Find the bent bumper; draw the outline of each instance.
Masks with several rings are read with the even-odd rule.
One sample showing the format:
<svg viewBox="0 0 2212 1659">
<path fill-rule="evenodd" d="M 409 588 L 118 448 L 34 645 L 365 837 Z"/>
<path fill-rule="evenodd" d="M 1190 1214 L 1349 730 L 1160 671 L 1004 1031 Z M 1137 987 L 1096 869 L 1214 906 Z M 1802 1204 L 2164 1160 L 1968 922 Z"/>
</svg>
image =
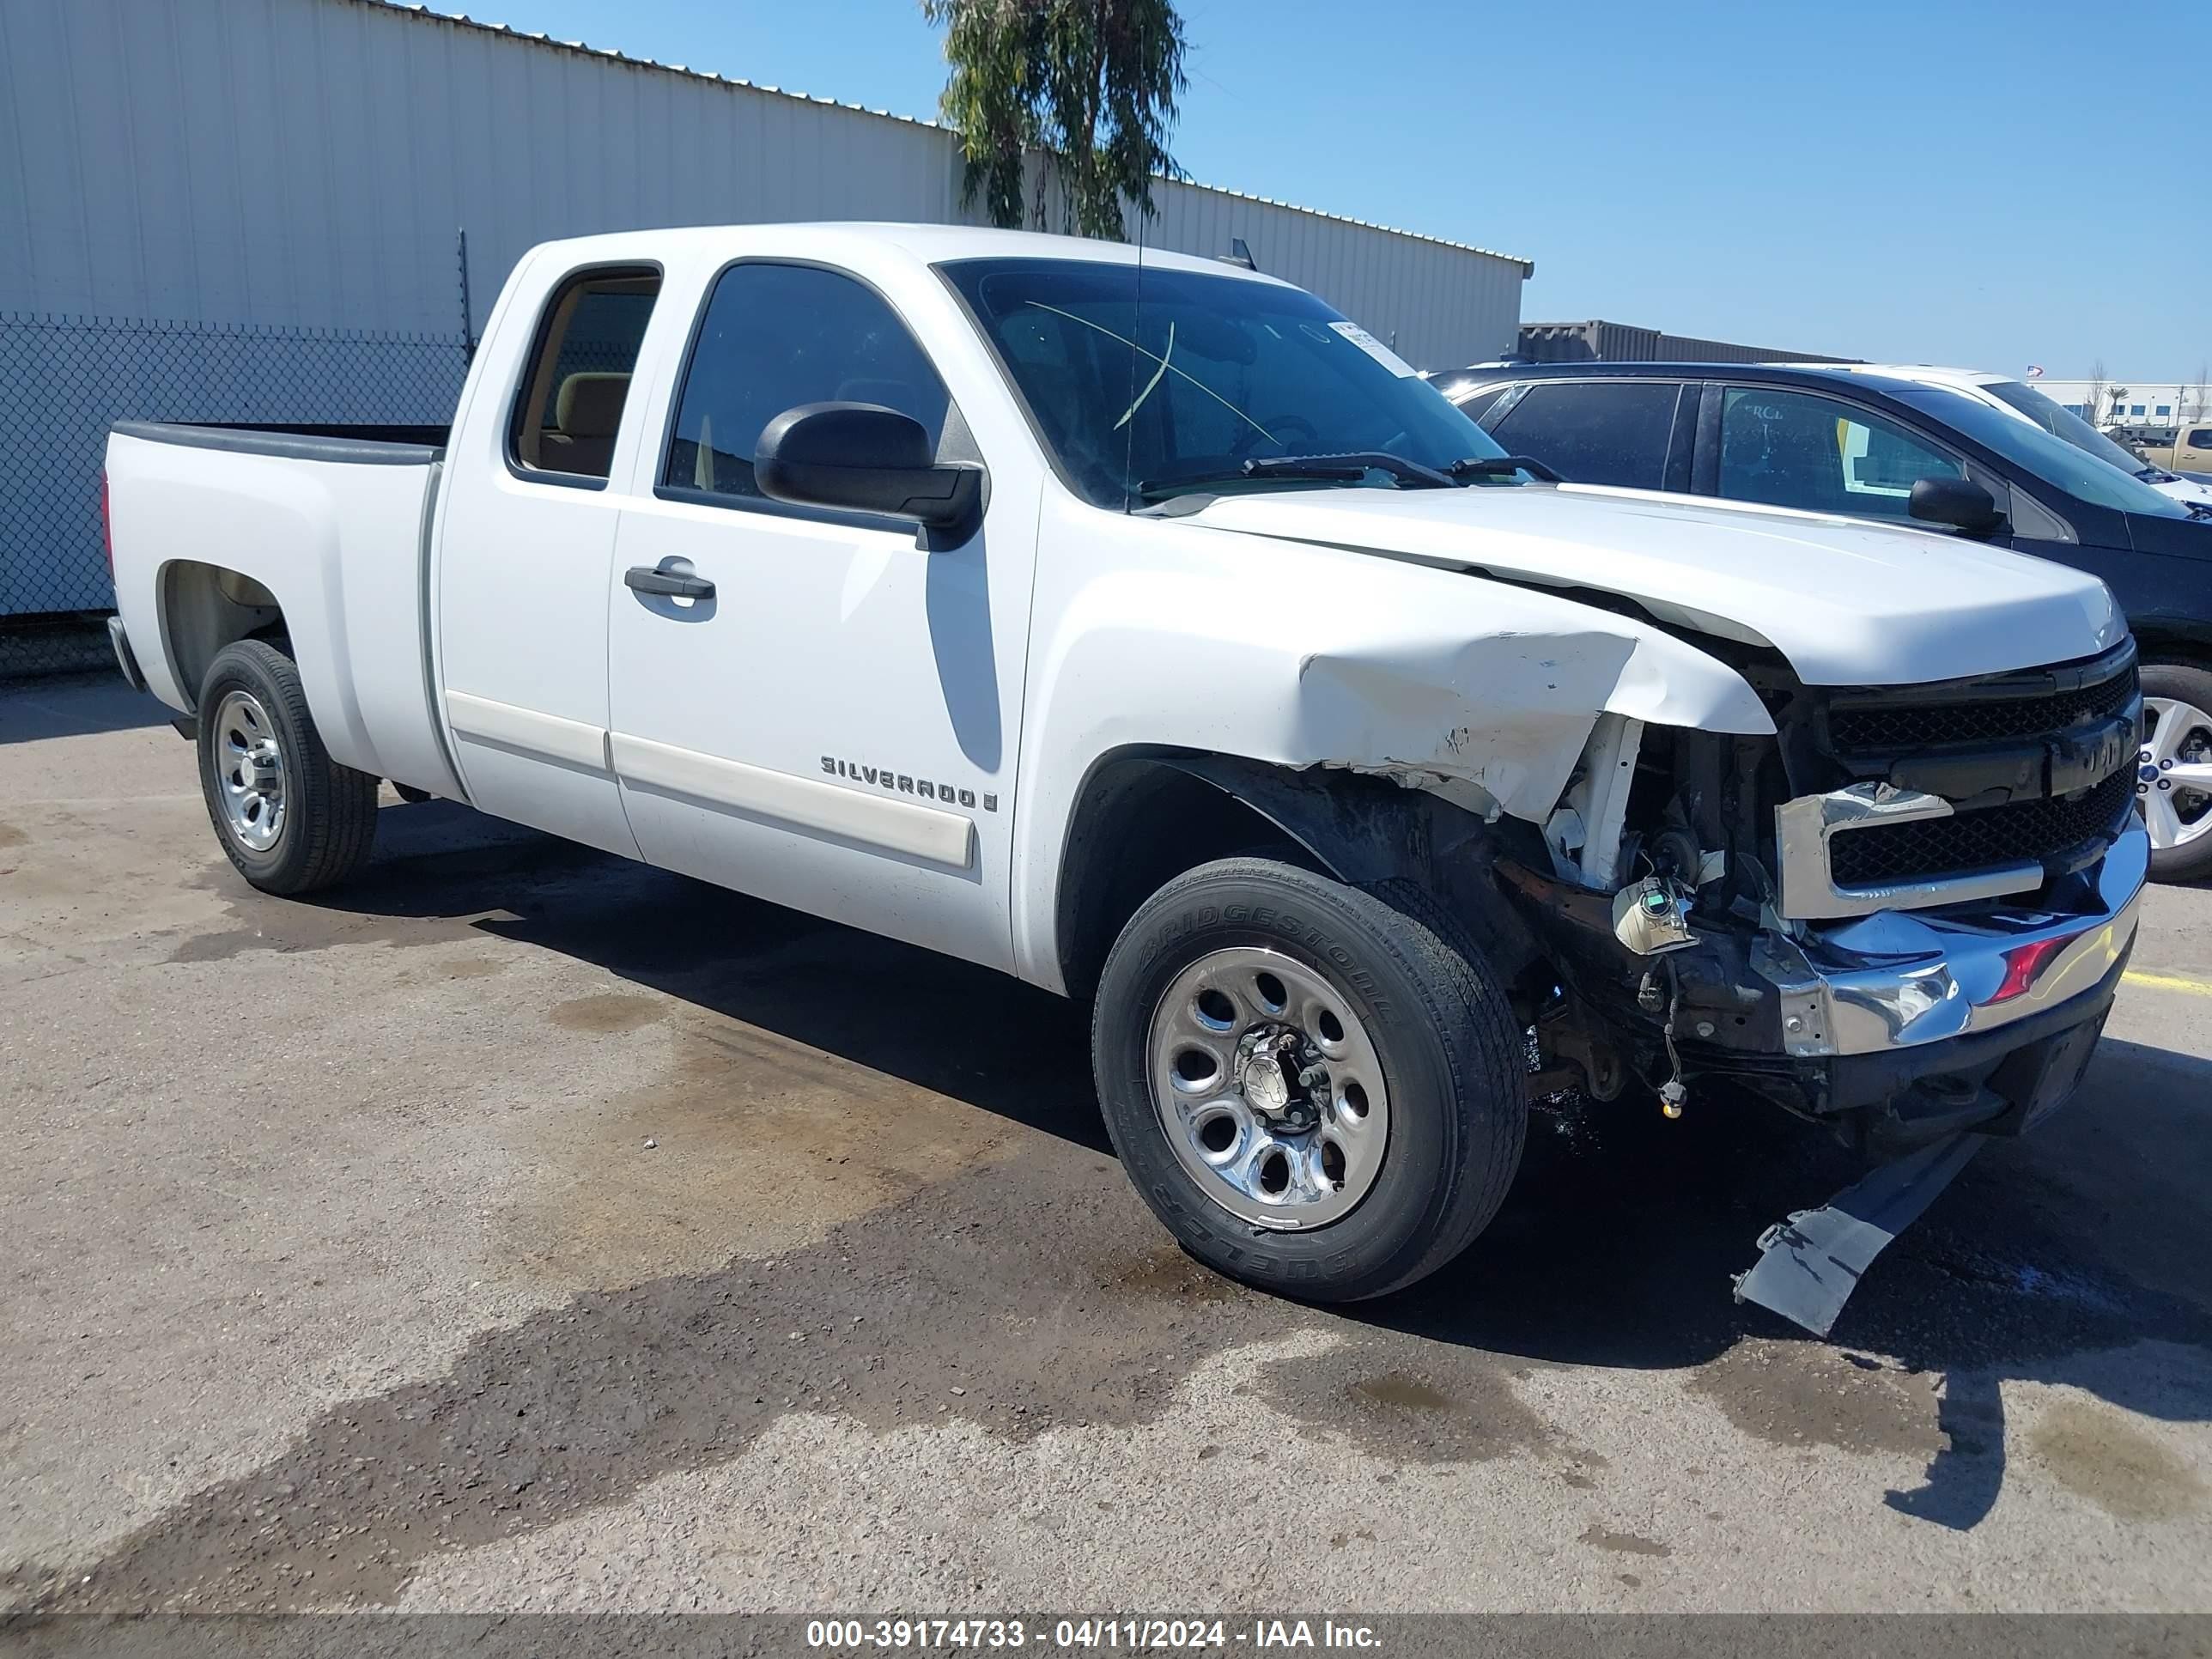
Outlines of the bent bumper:
<svg viewBox="0 0 2212 1659">
<path fill-rule="evenodd" d="M 1881 1054 L 1989 1033 L 2047 1013 L 2097 990 L 2126 957 L 2136 930 L 2149 857 L 2148 834 L 2132 821 L 2100 863 L 2083 873 L 2079 909 L 2069 911 L 1990 906 L 1962 916 L 1905 911 L 1884 912 L 1813 933 L 1804 945 L 1764 932 L 1753 949 L 1753 966 L 1779 994 L 1784 1051 L 1796 1059 Z"/>
<path fill-rule="evenodd" d="M 2148 834 L 2133 820 L 2098 863 L 2051 884 L 2033 908 L 1993 900 L 1942 912 L 1893 912 L 1807 928 L 1799 936 L 1697 928 L 1697 944 L 1660 958 L 1635 955 L 1619 945 L 1604 899 L 1515 865 L 1498 866 L 1504 888 L 1568 985 L 1636 1071 L 1653 1084 L 1677 1071 L 1694 1095 L 1705 1083 L 1723 1083 L 1834 1127 L 1846 1140 L 1872 1150 L 1903 1150 L 1968 1127 L 1987 1133 L 2018 1133 L 2063 1102 L 2085 1066 L 2134 944 L 2148 860 Z"/>
</svg>

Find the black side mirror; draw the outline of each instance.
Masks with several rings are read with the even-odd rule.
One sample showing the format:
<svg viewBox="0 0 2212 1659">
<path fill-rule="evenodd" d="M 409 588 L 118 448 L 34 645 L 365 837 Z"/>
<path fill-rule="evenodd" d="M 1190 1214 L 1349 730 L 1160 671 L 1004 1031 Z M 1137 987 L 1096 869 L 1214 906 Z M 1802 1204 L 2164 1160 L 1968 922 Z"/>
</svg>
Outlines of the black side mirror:
<svg viewBox="0 0 2212 1659">
<path fill-rule="evenodd" d="M 762 432 L 755 453 L 755 480 L 763 494 L 778 501 L 915 520 L 933 529 L 952 530 L 973 524 L 981 507 L 985 472 L 979 464 L 938 464 L 924 427 L 908 416 L 879 405 L 850 402 L 826 402 L 797 406 L 774 418 Z"/>
<path fill-rule="evenodd" d="M 1968 535 L 1986 535 L 2003 527 L 2007 521 L 1987 488 L 1961 477 L 1926 477 L 1913 483 L 1907 507 L 1911 517 L 1922 521 L 1952 526 Z"/>
</svg>

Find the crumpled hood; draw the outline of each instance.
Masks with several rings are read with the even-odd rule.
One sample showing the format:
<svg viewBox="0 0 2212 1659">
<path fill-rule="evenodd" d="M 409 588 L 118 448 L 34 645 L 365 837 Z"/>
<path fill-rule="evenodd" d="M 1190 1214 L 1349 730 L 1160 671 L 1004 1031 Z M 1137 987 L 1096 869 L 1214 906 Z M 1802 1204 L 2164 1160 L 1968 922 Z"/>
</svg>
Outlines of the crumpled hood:
<svg viewBox="0 0 2212 1659">
<path fill-rule="evenodd" d="M 1377 488 L 1302 490 L 1219 497 L 1186 521 L 1214 528 L 1331 545 L 1560 586 L 1586 586 L 1638 601 L 1662 620 L 1726 637 L 1772 645 L 1810 684 L 1908 684 L 2051 664 L 2094 655 L 2123 636 L 2126 623 L 2101 581 L 2066 567 L 1949 536 L 1784 509 L 1698 501 L 1650 492 L 1569 485 L 1388 491 Z"/>
</svg>

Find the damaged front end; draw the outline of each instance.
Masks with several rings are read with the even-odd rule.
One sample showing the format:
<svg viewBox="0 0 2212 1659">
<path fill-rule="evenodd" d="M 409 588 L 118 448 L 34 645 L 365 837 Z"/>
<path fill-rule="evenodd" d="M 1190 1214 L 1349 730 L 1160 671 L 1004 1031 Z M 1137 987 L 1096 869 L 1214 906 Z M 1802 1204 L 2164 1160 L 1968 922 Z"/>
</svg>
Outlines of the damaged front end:
<svg viewBox="0 0 2212 1659">
<path fill-rule="evenodd" d="M 1872 1255 L 1928 1204 L 1987 1135 L 2021 1133 L 2065 1102 L 2086 1066 L 2132 947 L 2149 847 L 2134 809 L 2134 761 L 2141 704 L 2131 642 L 2095 659 L 2050 669 L 1911 687 L 1839 690 L 1802 685 L 1776 653 L 1745 649 L 1736 663 L 1774 719 L 1771 738 L 1648 726 L 1615 714 L 1601 718 L 1542 834 L 1548 862 L 1500 860 L 1499 883 L 1558 982 L 1535 1012 L 1541 1078 L 1612 1099 L 1634 1078 L 1656 1089 L 1668 1115 L 1709 1095 L 1760 1098 L 1822 1127 L 1883 1166 L 1832 1203 L 1771 1228 L 1738 1292 L 1825 1334 Z"/>
</svg>

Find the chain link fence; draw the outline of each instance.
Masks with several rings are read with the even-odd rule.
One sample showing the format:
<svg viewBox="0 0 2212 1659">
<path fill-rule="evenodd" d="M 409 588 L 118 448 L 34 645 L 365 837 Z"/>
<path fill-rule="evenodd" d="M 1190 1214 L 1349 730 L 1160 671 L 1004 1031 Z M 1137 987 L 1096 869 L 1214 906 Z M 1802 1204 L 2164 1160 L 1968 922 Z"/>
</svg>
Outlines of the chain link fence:
<svg viewBox="0 0 2212 1659">
<path fill-rule="evenodd" d="M 107 430 L 118 420 L 236 422 L 423 424 L 450 421 L 468 365 L 468 344 L 459 337 L 242 326 L 142 319 L 0 313 L 0 679 L 101 665 L 109 660 L 102 619 L 115 607 L 100 523 L 100 477 Z"/>
</svg>

